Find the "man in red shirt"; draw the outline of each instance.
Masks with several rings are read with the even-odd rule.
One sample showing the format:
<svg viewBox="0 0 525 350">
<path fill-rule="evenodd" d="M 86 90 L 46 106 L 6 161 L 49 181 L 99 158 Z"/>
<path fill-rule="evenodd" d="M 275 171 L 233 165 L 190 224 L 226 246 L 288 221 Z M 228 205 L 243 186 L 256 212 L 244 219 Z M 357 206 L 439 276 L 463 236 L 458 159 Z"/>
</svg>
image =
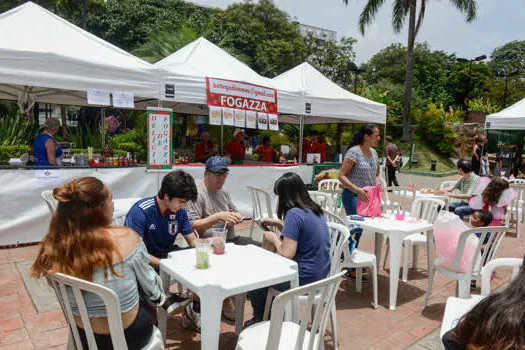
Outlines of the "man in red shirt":
<svg viewBox="0 0 525 350">
<path fill-rule="evenodd" d="M 309 138 L 304 138 L 302 142 L 302 162 L 306 164 L 307 154 L 310 153 L 314 153 L 313 144 L 317 143 L 318 132 L 316 131 L 312 131 Z"/>
<path fill-rule="evenodd" d="M 243 164 L 245 156 L 244 135 L 243 130 L 236 128 L 233 134 L 234 139 L 225 147 L 225 152 L 230 155 L 233 164 Z"/>
<path fill-rule="evenodd" d="M 273 162 L 274 160 L 274 156 L 277 152 L 270 144 L 270 137 L 266 134 L 263 138 L 263 143 L 256 147 L 253 152 L 256 153 L 260 154 L 261 156 L 260 160 L 264 162 Z"/>
<path fill-rule="evenodd" d="M 326 156 L 327 146 L 326 142 L 325 135 L 324 133 L 320 133 L 318 139 L 318 141 L 315 141 L 312 146 L 313 150 L 313 153 L 319 153 L 321 158 L 321 162 L 325 162 L 326 160 Z"/>
<path fill-rule="evenodd" d="M 207 159 L 212 156 L 216 154 L 216 151 L 211 140 L 210 136 L 208 132 L 204 132 L 201 136 L 201 143 L 197 144 L 196 148 L 195 149 L 194 160 L 198 162 L 206 162 Z"/>
</svg>

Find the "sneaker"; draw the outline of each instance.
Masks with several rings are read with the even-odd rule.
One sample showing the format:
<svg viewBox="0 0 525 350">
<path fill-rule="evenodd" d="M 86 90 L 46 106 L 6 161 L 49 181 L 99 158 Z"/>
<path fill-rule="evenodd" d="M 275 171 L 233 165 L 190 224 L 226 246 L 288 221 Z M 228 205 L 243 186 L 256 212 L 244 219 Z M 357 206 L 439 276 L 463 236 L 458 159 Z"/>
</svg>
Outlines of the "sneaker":
<svg viewBox="0 0 525 350">
<path fill-rule="evenodd" d="M 195 328 L 198 333 L 202 332 L 201 331 L 201 314 L 194 311 L 192 303 L 190 303 L 185 307 L 184 314 L 190 321 Z"/>
<path fill-rule="evenodd" d="M 182 309 L 184 305 L 188 300 L 189 299 L 183 297 L 179 294 L 175 293 L 171 293 L 166 299 L 162 306 L 166 311 L 169 315 L 178 309 Z"/>
</svg>

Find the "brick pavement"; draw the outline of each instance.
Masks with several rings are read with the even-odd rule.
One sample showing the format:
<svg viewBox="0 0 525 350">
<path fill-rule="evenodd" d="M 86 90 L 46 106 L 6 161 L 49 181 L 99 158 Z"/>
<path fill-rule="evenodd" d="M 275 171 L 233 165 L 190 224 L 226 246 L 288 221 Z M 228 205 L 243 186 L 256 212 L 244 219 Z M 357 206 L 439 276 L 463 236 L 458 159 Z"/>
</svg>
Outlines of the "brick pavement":
<svg viewBox="0 0 525 350">
<path fill-rule="evenodd" d="M 427 286 L 426 255 L 421 248 L 418 270 L 410 269 L 408 283 L 400 282 L 398 296 L 398 308 L 393 312 L 388 310 L 388 265 L 384 271 L 380 266 L 378 279 L 379 299 L 380 307 L 375 310 L 371 307 L 372 292 L 370 283 L 365 282 L 362 293 L 355 292 L 355 283 L 351 280 L 345 279 L 342 283 L 336 300 L 339 329 L 339 339 L 340 349 L 404 349 L 415 343 L 411 348 L 418 349 L 428 349 L 430 344 L 417 345 L 419 340 L 424 339 L 439 327 L 447 297 L 455 294 L 455 283 L 439 273 L 435 276 L 434 292 L 427 309 L 422 310 L 424 295 Z M 38 250 L 37 246 L 0 250 L 0 350 L 13 349 L 66 349 L 67 329 L 61 310 L 38 313 L 35 308 L 16 267 L 17 262 L 34 260 Z M 182 327 L 180 316 L 169 321 L 167 349 L 200 349 L 200 336 Z M 522 257 L 525 252 L 525 238 L 517 239 L 512 231 L 501 244 L 498 257 Z M 223 322 L 221 326 L 220 349 L 234 349 L 236 341 L 233 325 Z M 497 288 L 508 280 L 509 275 L 508 271 L 498 271 L 492 287 Z M 362 240 L 361 249 L 373 250 L 373 240 L 369 237 Z M 327 349 L 332 348 L 330 325 L 326 335 Z M 251 309 L 248 302 L 245 309 L 245 319 L 251 318 Z M 248 222 L 237 228 L 246 230 Z M 413 183 L 420 181 L 417 177 L 413 177 Z M 444 181 L 443 177 L 434 181 Z"/>
</svg>

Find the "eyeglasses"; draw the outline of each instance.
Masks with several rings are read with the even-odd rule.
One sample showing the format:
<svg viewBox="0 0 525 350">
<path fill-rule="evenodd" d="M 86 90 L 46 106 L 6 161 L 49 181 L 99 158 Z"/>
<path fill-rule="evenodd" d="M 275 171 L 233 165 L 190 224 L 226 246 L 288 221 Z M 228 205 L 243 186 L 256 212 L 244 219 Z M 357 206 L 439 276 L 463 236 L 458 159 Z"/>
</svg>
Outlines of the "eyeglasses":
<svg viewBox="0 0 525 350">
<path fill-rule="evenodd" d="M 228 177 L 229 173 L 229 171 L 221 171 L 219 172 L 210 172 L 213 174 L 218 177 L 222 177 L 224 178 Z"/>
</svg>

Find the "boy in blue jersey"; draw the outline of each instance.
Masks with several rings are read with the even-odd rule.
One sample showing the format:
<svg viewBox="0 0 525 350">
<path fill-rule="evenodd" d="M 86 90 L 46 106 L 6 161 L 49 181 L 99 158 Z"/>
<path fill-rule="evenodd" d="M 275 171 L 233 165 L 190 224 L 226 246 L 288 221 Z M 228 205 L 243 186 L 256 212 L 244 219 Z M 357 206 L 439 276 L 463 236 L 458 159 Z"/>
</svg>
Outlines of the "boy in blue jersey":
<svg viewBox="0 0 525 350">
<path fill-rule="evenodd" d="M 163 178 L 160 190 L 156 196 L 143 199 L 134 204 L 128 213 L 125 220 L 125 225 L 135 230 L 142 238 L 150 255 L 150 264 L 158 271 L 160 264 L 160 259 L 167 258 L 169 252 L 178 248 L 174 244 L 176 234 L 181 233 L 190 247 L 194 247 L 195 234 L 194 234 L 185 209 L 184 209 L 188 200 L 195 201 L 197 197 L 197 190 L 195 182 L 192 176 L 182 170 L 178 170 L 169 173 Z"/>
</svg>

